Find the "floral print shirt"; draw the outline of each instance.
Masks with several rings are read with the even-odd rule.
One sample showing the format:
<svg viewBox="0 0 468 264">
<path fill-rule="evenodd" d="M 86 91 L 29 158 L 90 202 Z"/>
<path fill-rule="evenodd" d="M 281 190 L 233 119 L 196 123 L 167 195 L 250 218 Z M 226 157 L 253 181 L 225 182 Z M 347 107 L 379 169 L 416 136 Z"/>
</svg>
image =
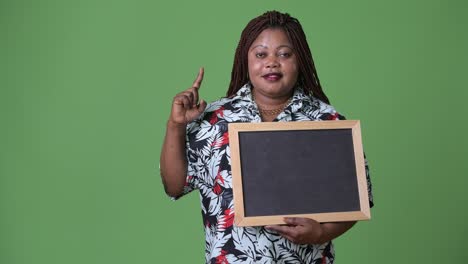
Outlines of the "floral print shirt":
<svg viewBox="0 0 468 264">
<path fill-rule="evenodd" d="M 334 249 L 331 241 L 321 245 L 301 245 L 295 244 L 277 234 L 262 227 L 238 227 L 233 225 L 234 215 L 232 181 L 230 159 L 230 151 L 228 133 L 228 123 L 237 122 L 262 122 L 257 106 L 252 99 L 250 86 L 246 84 L 231 98 L 223 98 L 208 105 L 203 114 L 187 126 L 186 147 L 188 162 L 188 173 L 183 195 L 195 189 L 199 189 L 200 195 L 203 221 L 206 237 L 206 246 L 205 251 L 206 263 L 334 263 Z M 334 120 L 345 119 L 333 107 L 313 97 L 305 95 L 301 88 L 296 88 L 290 103 L 277 117 L 274 121 L 284 122 L 295 121 L 326 120 Z M 368 172 L 369 199 L 372 207 L 372 198 L 371 187 Z M 366 163 L 366 173 L 368 168 Z"/>
</svg>

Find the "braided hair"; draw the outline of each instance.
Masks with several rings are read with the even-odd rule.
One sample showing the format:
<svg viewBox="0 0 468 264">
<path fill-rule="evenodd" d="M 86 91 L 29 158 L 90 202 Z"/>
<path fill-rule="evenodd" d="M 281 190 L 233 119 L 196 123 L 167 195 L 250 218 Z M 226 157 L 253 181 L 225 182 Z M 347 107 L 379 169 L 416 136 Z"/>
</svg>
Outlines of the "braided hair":
<svg viewBox="0 0 468 264">
<path fill-rule="evenodd" d="M 318 77 L 312 56 L 305 34 L 298 20 L 285 13 L 281 13 L 277 11 L 268 11 L 262 15 L 251 20 L 243 30 L 235 53 L 229 88 L 227 92 L 227 97 L 231 97 L 245 84 L 249 81 L 248 76 L 248 51 L 251 45 L 262 31 L 269 28 L 280 28 L 285 32 L 292 44 L 296 54 L 299 68 L 298 83 L 304 90 L 308 94 L 313 96 L 329 104 L 329 100 L 323 91 Z"/>
</svg>

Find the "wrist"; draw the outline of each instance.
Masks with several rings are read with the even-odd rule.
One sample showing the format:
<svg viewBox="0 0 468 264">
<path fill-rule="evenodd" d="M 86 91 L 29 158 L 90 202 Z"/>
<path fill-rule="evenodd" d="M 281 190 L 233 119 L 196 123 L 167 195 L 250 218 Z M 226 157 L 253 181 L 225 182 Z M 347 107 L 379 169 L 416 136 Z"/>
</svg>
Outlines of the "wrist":
<svg viewBox="0 0 468 264">
<path fill-rule="evenodd" d="M 320 231 L 318 235 L 318 237 L 316 241 L 317 244 L 324 244 L 332 240 L 333 239 L 330 235 L 330 230 L 327 228 L 329 227 L 328 224 L 330 223 L 321 223 L 320 226 Z"/>
<path fill-rule="evenodd" d="M 176 122 L 172 120 L 169 119 L 167 122 L 167 129 L 176 130 L 185 131 L 187 124 L 183 123 Z"/>
<path fill-rule="evenodd" d="M 318 244 L 324 244 L 328 242 L 329 242 L 330 239 L 329 239 L 327 235 L 327 232 L 326 227 L 325 229 L 323 225 L 322 226 L 321 230 L 318 240 Z"/>
</svg>

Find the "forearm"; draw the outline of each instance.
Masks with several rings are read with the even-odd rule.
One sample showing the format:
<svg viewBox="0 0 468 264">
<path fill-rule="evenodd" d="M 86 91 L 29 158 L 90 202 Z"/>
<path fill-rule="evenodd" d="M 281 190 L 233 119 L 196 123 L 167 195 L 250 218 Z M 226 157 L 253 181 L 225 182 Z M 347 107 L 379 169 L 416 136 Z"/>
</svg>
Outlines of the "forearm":
<svg viewBox="0 0 468 264">
<path fill-rule="evenodd" d="M 321 224 L 323 232 L 320 238 L 320 242 L 325 243 L 334 239 L 338 237 L 347 231 L 352 227 L 353 227 L 356 222 L 357 221 L 352 221 L 350 222 L 333 222 L 325 223 Z"/>
<path fill-rule="evenodd" d="M 160 157 L 160 170 L 162 179 L 166 193 L 172 197 L 176 197 L 182 194 L 186 179 L 187 173 L 187 164 L 185 140 L 186 126 L 168 121 L 166 129 L 166 133 Z"/>
</svg>

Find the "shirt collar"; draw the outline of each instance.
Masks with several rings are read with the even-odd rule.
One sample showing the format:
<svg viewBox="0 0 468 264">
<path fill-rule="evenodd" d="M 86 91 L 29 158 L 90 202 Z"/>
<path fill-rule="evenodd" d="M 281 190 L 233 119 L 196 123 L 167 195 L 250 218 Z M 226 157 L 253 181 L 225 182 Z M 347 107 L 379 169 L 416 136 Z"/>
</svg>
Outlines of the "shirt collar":
<svg viewBox="0 0 468 264">
<path fill-rule="evenodd" d="M 304 104 L 308 105 L 312 104 L 312 98 L 305 93 L 302 87 L 296 86 L 290 103 L 285 110 L 289 110 L 289 112 L 293 113 L 298 111 L 302 108 Z M 251 85 L 248 83 L 238 90 L 235 95 L 232 99 L 233 104 L 239 103 L 246 104 L 247 107 L 250 108 L 254 107 L 255 109 L 257 108 L 252 98 Z"/>
<path fill-rule="evenodd" d="M 238 90 L 235 95 L 232 99 L 233 101 L 242 100 L 247 100 L 251 102 L 253 102 L 252 98 L 251 89 L 251 85 L 248 83 L 247 83 Z"/>
</svg>

